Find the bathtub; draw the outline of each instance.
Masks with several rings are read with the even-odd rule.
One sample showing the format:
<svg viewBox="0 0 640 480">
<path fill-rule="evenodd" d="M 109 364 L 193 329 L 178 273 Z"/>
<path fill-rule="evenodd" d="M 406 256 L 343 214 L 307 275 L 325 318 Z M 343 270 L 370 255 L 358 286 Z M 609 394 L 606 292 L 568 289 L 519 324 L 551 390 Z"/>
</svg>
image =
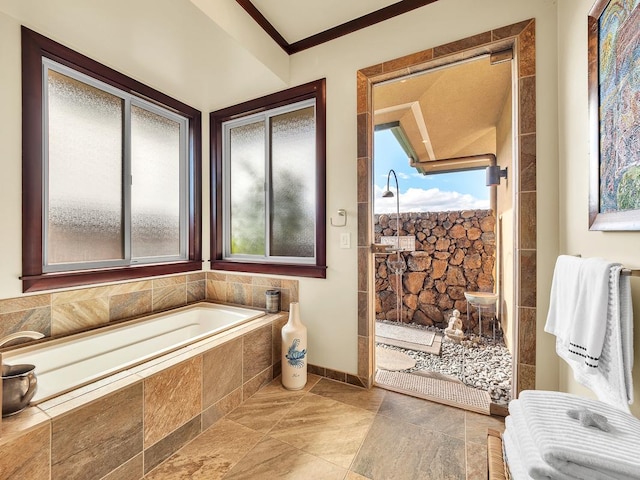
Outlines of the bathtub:
<svg viewBox="0 0 640 480">
<path fill-rule="evenodd" d="M 77 334 L 35 345 L 15 349 L 3 353 L 2 357 L 5 364 L 34 364 L 38 381 L 38 388 L 30 404 L 36 404 L 66 392 L 101 379 L 184 347 L 265 315 L 264 311 L 203 302 L 127 322 L 123 322 L 96 330 Z"/>
</svg>

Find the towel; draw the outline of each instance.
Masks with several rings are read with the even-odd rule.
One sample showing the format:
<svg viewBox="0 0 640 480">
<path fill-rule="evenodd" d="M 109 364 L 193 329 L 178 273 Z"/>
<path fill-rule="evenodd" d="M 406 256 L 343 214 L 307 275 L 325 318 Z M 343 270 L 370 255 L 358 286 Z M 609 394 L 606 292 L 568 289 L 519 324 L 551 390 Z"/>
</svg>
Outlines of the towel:
<svg viewBox="0 0 640 480">
<path fill-rule="evenodd" d="M 629 413 L 629 405 L 634 401 L 633 392 L 632 369 L 634 360 L 633 349 L 633 314 L 632 310 L 630 277 L 620 275 L 621 266 L 611 268 L 610 284 L 611 292 L 609 297 L 610 301 L 606 325 L 605 341 L 600 359 L 599 368 L 594 371 L 590 371 L 572 366 L 576 380 L 591 390 L 597 395 L 598 399 Z"/>
<path fill-rule="evenodd" d="M 542 457 L 537 447 L 532 438 L 519 400 L 512 400 L 509 404 L 509 411 L 510 415 L 505 419 L 506 430 L 510 432 L 520 457 L 518 468 L 523 470 L 527 474 L 527 478 L 557 480 L 575 480 L 575 476 L 567 475 L 548 464 Z"/>
<path fill-rule="evenodd" d="M 629 412 L 629 404 L 633 402 L 633 388 L 631 371 L 633 364 L 633 318 L 629 277 L 620 275 L 622 266 L 599 259 L 583 259 L 571 256 L 559 256 L 556 265 L 552 285 L 549 311 L 545 331 L 556 335 L 556 351 L 571 366 L 576 380 L 592 390 L 600 400 Z"/>
<path fill-rule="evenodd" d="M 593 400 L 566 393 L 546 391 L 523 391 L 520 396 L 518 402 L 525 421 L 526 427 L 542 459 L 551 467 L 566 475 L 585 480 L 615 479 L 620 480 L 640 480 L 640 420 L 616 408 L 597 400 Z M 594 427 L 584 426 L 577 420 L 567 415 L 567 411 L 584 408 L 592 412 L 606 417 L 610 430 L 606 432 Z"/>
<path fill-rule="evenodd" d="M 516 434 L 512 435 L 508 427 L 502 435 L 504 456 L 505 456 L 511 480 L 529 480 L 533 478 L 528 475 L 522 463 L 523 458 L 514 439 L 518 435 Z"/>
<path fill-rule="evenodd" d="M 583 363 L 590 368 L 597 368 L 604 343 L 609 296 L 609 276 L 612 263 L 602 259 L 594 258 L 584 259 L 577 257 L 562 255 L 557 260 L 552 281 L 550 305 L 545 330 L 555 335 L 569 359 Z"/>
</svg>

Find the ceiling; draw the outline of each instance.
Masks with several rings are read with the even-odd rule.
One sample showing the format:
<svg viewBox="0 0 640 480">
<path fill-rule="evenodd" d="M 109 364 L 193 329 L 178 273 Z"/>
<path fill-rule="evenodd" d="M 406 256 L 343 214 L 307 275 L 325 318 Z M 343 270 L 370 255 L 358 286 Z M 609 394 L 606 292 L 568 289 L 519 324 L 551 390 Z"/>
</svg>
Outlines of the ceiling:
<svg viewBox="0 0 640 480">
<path fill-rule="evenodd" d="M 418 162 L 431 162 L 438 160 L 436 169 L 448 169 L 443 159 L 490 153 L 496 154 L 496 125 L 511 90 L 511 62 L 491 64 L 489 55 L 448 67 L 432 70 L 422 74 L 375 86 L 374 93 L 375 125 L 396 124 L 400 127 Z M 438 0 L 322 0 L 235 0 L 287 53 L 292 54 L 432 3 Z M 456 168 L 468 168 L 469 164 L 456 163 Z M 487 157 L 470 166 L 486 164 Z M 426 165 L 418 171 L 433 169 L 432 165 Z"/>
<path fill-rule="evenodd" d="M 424 162 L 491 153 L 496 154 L 496 126 L 511 91 L 511 61 L 492 64 L 488 55 L 476 59 L 378 85 L 374 86 L 374 125 L 399 123 L 419 162 Z"/>
<path fill-rule="evenodd" d="M 320 2 L 315 0 L 235 0 L 287 53 L 292 54 L 317 45 L 432 3 L 438 0 L 324 0 Z"/>
</svg>

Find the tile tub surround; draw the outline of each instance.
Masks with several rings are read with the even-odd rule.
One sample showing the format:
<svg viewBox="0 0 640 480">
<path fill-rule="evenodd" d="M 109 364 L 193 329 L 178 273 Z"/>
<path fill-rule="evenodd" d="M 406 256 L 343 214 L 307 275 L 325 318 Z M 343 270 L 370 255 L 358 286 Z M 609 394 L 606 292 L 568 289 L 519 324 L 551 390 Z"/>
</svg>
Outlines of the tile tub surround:
<svg viewBox="0 0 640 480">
<path fill-rule="evenodd" d="M 69 290 L 5 299 L 0 299 L 0 337 L 23 330 L 41 331 L 46 337 L 57 337 L 105 326 L 111 322 L 125 320 L 205 300 L 265 309 L 265 290 L 276 289 L 281 291 L 281 310 L 286 311 L 290 302 L 298 301 L 298 281 L 270 277 L 219 273 L 208 271 L 151 278 L 136 281 Z"/>
<path fill-rule="evenodd" d="M 288 311 L 290 302 L 299 301 L 299 282 L 293 279 L 211 271 L 202 271 L 193 273 L 167 276 L 94 287 L 67 290 L 59 292 L 31 295 L 0 300 L 0 337 L 23 330 L 33 330 L 41 332 L 47 337 L 57 337 L 102 327 L 116 321 L 121 321 L 204 300 L 262 309 L 266 307 L 265 291 L 272 289 L 280 290 L 280 311 Z M 319 366 L 309 365 L 309 372 L 356 386 L 367 386 L 363 376 L 333 370 Z M 280 359 L 280 342 L 275 341 L 272 354 L 274 359 Z M 280 362 L 274 362 L 273 376 L 280 375 Z M 287 321 L 284 317 L 279 328 Z M 249 389 L 256 387 L 249 385 Z"/>
<path fill-rule="evenodd" d="M 286 313 L 265 316 L 151 361 L 29 408 L 17 415 L 4 419 L 0 445 L 0 478 L 69 479 L 140 478 L 245 400 L 271 381 L 279 357 L 274 358 L 275 342 L 280 340 L 280 329 L 286 320 Z M 38 445 L 34 463 L 27 461 L 26 452 Z M 244 366 L 253 363 L 259 365 L 261 370 Z"/>
</svg>

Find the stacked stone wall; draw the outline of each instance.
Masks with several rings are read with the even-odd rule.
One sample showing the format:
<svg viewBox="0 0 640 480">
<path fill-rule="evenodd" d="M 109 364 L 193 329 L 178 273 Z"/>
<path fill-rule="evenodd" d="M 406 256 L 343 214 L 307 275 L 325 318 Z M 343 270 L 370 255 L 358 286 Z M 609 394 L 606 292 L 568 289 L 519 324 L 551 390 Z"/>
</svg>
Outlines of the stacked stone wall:
<svg viewBox="0 0 640 480">
<path fill-rule="evenodd" d="M 399 224 L 401 236 L 415 235 L 415 252 L 401 252 L 407 267 L 398 283 L 398 277 L 388 265 L 389 254 L 375 255 L 376 319 L 398 320 L 397 293 L 400 282 L 402 290 L 403 304 L 400 319 L 404 322 L 445 328 L 452 309 L 459 309 L 468 328 L 477 330 L 477 313 L 474 308 L 467 319 L 467 304 L 464 291 L 477 291 L 494 292 L 494 272 L 496 253 L 495 218 L 492 210 L 465 210 L 461 211 L 401 213 L 399 223 L 395 214 L 385 214 L 375 215 L 375 242 L 380 244 L 382 236 L 395 236 Z"/>
</svg>

